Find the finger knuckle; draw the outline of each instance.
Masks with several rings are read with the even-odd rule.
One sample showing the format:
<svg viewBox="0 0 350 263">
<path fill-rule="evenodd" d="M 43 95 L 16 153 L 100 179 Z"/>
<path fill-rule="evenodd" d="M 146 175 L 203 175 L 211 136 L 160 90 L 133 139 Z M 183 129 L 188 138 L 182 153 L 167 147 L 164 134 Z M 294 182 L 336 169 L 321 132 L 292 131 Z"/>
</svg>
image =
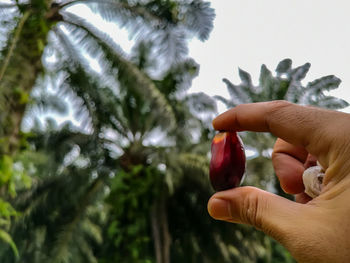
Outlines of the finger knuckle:
<svg viewBox="0 0 350 263">
<path fill-rule="evenodd" d="M 274 164 L 279 161 L 282 155 L 282 154 L 274 149 L 271 155 L 271 159 L 273 163 Z"/>
<path fill-rule="evenodd" d="M 262 229 L 262 212 L 265 206 L 264 204 L 264 200 L 259 194 L 254 191 L 250 191 L 249 187 L 248 189 L 247 187 L 247 191 L 249 191 L 244 200 L 241 212 L 241 216 L 242 220 L 248 224 L 252 225 L 259 229 Z"/>
<path fill-rule="evenodd" d="M 270 107 L 272 112 L 278 111 L 282 108 L 284 108 L 292 105 L 292 103 L 285 100 L 274 100 L 276 101 L 271 101 L 269 102 L 271 107 Z"/>
<path fill-rule="evenodd" d="M 269 104 L 265 118 L 265 122 L 267 127 L 271 132 L 276 124 L 277 123 L 284 123 L 289 122 L 290 119 L 294 119 L 291 117 L 294 116 L 293 111 L 289 108 L 294 105 L 293 104 L 287 101 L 281 100 L 278 100 L 274 101 L 270 101 Z"/>
</svg>

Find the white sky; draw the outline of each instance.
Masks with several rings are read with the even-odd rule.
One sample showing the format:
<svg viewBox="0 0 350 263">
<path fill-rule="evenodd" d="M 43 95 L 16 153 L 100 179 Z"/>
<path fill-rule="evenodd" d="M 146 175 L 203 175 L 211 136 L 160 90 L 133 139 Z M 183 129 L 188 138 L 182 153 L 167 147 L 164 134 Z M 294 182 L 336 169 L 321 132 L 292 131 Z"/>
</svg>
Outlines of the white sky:
<svg viewBox="0 0 350 263">
<path fill-rule="evenodd" d="M 222 95 L 227 96 L 226 86 L 221 79 L 225 77 L 235 83 L 239 83 L 238 72 L 238 66 L 252 74 L 253 80 L 257 81 L 261 64 L 266 64 L 269 69 L 274 70 L 278 62 L 285 58 L 291 58 L 295 67 L 307 62 L 311 62 L 311 68 L 306 78 L 307 82 L 323 76 L 333 74 L 342 80 L 341 86 L 332 95 L 343 98 L 350 102 L 350 14 L 350 1 L 346 0 L 261 0 L 211 0 L 212 6 L 216 11 L 216 17 L 213 31 L 208 41 L 204 42 L 193 40 L 190 44 L 190 54 L 200 65 L 200 74 L 194 81 L 190 91 L 195 92 L 203 91 L 211 95 Z M 222 106 L 218 110 L 223 111 Z"/>
</svg>

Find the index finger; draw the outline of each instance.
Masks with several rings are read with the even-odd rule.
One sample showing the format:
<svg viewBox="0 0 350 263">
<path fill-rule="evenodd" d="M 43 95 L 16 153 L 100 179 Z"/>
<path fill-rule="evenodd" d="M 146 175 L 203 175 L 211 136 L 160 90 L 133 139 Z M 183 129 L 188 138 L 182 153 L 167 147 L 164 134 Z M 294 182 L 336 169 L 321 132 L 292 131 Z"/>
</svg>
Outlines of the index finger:
<svg viewBox="0 0 350 263">
<path fill-rule="evenodd" d="M 327 145 L 332 138 L 327 138 L 327 134 L 326 130 L 329 126 L 329 123 L 335 122 L 338 117 L 333 115 L 343 113 L 313 107 L 297 105 L 286 101 L 273 101 L 269 102 L 265 102 L 246 104 L 242 104 L 225 112 L 213 120 L 213 125 L 216 130 L 243 131 L 243 130 L 261 132 L 269 132 L 282 139 L 294 145 L 304 147 L 314 154 L 318 154 L 307 148 L 311 145 L 315 145 L 322 140 L 322 145 Z M 335 128 L 337 125 L 333 125 Z"/>
</svg>

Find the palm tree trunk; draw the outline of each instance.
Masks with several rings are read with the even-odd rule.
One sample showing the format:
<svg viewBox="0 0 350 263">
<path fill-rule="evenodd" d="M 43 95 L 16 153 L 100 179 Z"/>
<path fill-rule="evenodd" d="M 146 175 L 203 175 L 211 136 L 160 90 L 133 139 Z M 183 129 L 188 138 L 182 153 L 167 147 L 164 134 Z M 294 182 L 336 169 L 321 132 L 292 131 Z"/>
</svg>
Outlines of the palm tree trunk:
<svg viewBox="0 0 350 263">
<path fill-rule="evenodd" d="M 29 101 L 29 96 L 34 85 L 38 77 L 43 71 L 42 56 L 50 27 L 54 25 L 56 21 L 52 21 L 51 16 L 47 16 L 50 10 L 35 10 L 30 7 L 23 13 L 6 46 L 2 52 L 3 59 L 0 63 L 0 137 L 1 141 L 0 146 L 0 155 L 14 155 L 20 147 L 20 128 L 26 106 Z"/>
<path fill-rule="evenodd" d="M 170 263 L 170 254 L 171 238 L 168 226 L 168 222 L 166 205 L 166 201 L 167 200 L 163 199 L 161 201 L 161 208 L 160 212 L 161 222 L 161 226 L 163 237 L 163 257 L 164 263 Z"/>
<path fill-rule="evenodd" d="M 162 245 L 160 232 L 159 227 L 159 223 L 157 213 L 157 208 L 156 204 L 154 204 L 151 210 L 151 218 L 152 232 L 154 241 L 154 245 L 156 258 L 156 262 L 158 263 L 162 263 L 162 251 L 161 247 Z"/>
<path fill-rule="evenodd" d="M 166 204 L 166 199 L 163 194 L 162 196 L 156 201 L 151 210 L 151 218 L 152 232 L 154 241 L 154 245 L 156 257 L 156 263 L 170 263 L 170 256 L 171 236 L 168 228 L 168 224 Z"/>
</svg>

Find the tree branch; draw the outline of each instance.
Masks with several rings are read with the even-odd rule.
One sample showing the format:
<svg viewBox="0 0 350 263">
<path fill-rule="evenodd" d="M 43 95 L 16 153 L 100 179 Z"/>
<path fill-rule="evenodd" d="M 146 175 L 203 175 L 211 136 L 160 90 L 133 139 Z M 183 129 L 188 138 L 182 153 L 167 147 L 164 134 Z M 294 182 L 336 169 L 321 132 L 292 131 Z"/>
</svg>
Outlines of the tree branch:
<svg viewBox="0 0 350 263">
<path fill-rule="evenodd" d="M 81 24 L 76 24 L 74 20 L 79 19 L 75 14 L 69 14 L 68 18 L 65 22 L 79 28 L 83 30 L 93 39 L 99 44 L 104 51 L 108 53 L 108 60 L 114 60 L 115 64 L 119 70 L 119 77 L 124 74 L 124 76 L 128 76 L 138 85 L 135 85 L 135 91 L 150 98 L 154 106 L 163 110 L 160 114 L 163 120 L 167 122 L 167 127 L 170 129 L 175 127 L 176 122 L 176 118 L 172 108 L 165 97 L 156 86 L 154 82 L 150 79 L 148 75 L 142 71 L 134 64 L 125 58 L 118 52 L 116 50 L 117 45 L 107 35 L 102 32 L 98 32 L 95 28 L 88 28 L 84 20 Z"/>
<path fill-rule="evenodd" d="M 131 6 L 130 4 L 126 3 L 122 3 L 114 1 L 108 0 L 73 0 L 65 3 L 61 5 L 60 6 L 61 9 L 65 7 L 69 6 L 73 4 L 82 3 L 86 4 L 89 3 L 94 3 L 110 5 L 114 6 L 116 8 L 120 9 L 124 9 L 136 15 L 141 17 L 147 21 L 157 21 L 162 24 L 162 19 L 153 14 L 147 11 L 147 9 L 141 6 Z"/>
<path fill-rule="evenodd" d="M 2 79 L 10 61 L 10 60 L 15 48 L 20 36 L 21 30 L 22 32 L 23 27 L 31 12 L 28 9 L 23 15 L 19 22 L 19 23 L 15 31 L 14 36 L 12 40 L 12 42 L 10 46 L 7 54 L 4 60 L 4 62 L 0 70 L 0 83 Z"/>
</svg>

